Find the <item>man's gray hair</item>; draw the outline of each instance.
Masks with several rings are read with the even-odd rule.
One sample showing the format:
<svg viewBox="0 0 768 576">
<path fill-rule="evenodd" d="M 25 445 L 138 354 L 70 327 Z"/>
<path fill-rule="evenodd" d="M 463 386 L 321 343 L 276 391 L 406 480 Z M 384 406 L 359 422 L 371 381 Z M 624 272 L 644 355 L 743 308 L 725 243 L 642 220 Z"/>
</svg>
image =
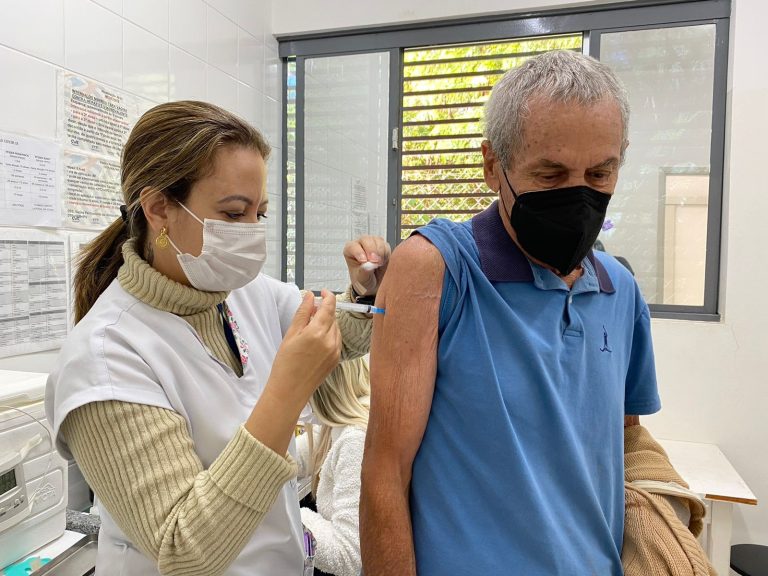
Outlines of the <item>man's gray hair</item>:
<svg viewBox="0 0 768 576">
<path fill-rule="evenodd" d="M 589 106 L 605 99 L 613 99 L 619 106 L 622 118 L 623 130 L 622 161 L 624 148 L 628 141 L 629 117 L 629 104 L 625 88 L 608 66 L 588 56 L 572 51 L 558 50 L 544 53 L 529 59 L 520 66 L 507 71 L 494 87 L 491 95 L 485 106 L 484 125 L 484 134 L 504 167 L 509 167 L 513 156 L 521 150 L 524 136 L 524 124 L 529 112 L 529 103 L 536 98 L 566 103 L 571 102 Z"/>
</svg>

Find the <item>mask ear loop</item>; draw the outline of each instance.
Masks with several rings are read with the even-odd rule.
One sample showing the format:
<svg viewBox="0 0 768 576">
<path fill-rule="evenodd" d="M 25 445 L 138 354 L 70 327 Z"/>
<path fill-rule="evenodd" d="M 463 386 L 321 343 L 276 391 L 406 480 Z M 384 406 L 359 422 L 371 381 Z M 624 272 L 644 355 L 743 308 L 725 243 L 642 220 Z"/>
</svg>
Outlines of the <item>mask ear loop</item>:
<svg viewBox="0 0 768 576">
<path fill-rule="evenodd" d="M 190 215 L 196 220 L 204 227 L 204 222 L 201 220 L 190 210 L 182 203 L 180 201 L 176 200 L 177 203 Z M 170 237 L 166 232 L 166 238 L 171 245 L 176 251 L 179 255 L 183 254 L 178 248 Z"/>
<path fill-rule="evenodd" d="M 205 223 L 201 220 L 190 210 L 182 203 L 177 200 L 177 203 L 189 214 L 202 225 Z"/>
<path fill-rule="evenodd" d="M 505 170 L 502 166 L 501 170 L 505 180 L 507 183 L 511 193 L 517 202 L 518 196 L 515 192 L 513 187 L 512 187 Z M 507 210 L 506 206 L 501 189 L 500 188 L 499 193 L 500 199 L 505 213 L 507 214 L 509 218 L 511 224 L 511 211 Z"/>
</svg>

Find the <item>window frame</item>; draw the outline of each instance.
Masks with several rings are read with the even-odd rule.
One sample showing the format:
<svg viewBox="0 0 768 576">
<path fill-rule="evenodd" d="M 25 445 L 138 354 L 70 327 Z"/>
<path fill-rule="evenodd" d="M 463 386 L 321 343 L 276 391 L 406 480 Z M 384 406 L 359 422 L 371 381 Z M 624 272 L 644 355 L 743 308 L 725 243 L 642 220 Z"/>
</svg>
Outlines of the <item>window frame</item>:
<svg viewBox="0 0 768 576">
<path fill-rule="evenodd" d="M 303 171 L 299 124 L 303 122 L 303 95 L 298 94 L 303 82 L 303 62 L 304 58 L 390 51 L 390 134 L 398 135 L 397 149 L 390 145 L 387 194 L 387 239 L 394 247 L 399 241 L 402 172 L 400 162 L 403 77 L 403 49 L 427 46 L 578 33 L 584 34 L 583 51 L 599 59 L 601 35 L 617 32 L 708 24 L 715 24 L 714 72 L 710 150 L 710 172 L 704 298 L 702 306 L 684 305 L 648 304 L 653 318 L 719 321 L 720 272 L 726 125 L 726 107 L 731 0 L 658 0 L 643 2 L 625 2 L 596 6 L 568 8 L 421 23 L 404 24 L 334 32 L 279 36 L 279 54 L 282 59 L 296 58 L 296 283 L 302 286 L 303 246 L 298 240 L 303 239 L 303 209 L 299 201 L 304 194 L 299 190 Z M 286 274 L 287 219 L 283 215 L 283 278 Z M 283 164 L 287 162 L 287 137 L 284 129 Z M 283 205 L 287 209 L 287 182 L 284 176 Z M 287 86 L 285 82 L 283 103 L 287 107 Z M 285 113 L 282 124 L 286 127 Z"/>
</svg>

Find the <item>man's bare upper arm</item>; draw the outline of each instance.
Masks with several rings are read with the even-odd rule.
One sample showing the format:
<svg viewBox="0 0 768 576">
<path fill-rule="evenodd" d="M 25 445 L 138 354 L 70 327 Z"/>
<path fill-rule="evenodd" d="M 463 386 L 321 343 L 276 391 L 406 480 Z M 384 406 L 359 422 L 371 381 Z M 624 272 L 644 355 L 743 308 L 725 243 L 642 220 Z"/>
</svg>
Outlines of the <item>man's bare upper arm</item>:
<svg viewBox="0 0 768 576">
<path fill-rule="evenodd" d="M 624 426 L 625 428 L 631 426 L 640 424 L 640 419 L 639 415 L 625 415 L 624 420 Z"/>
<path fill-rule="evenodd" d="M 409 482 L 411 465 L 422 439 L 431 406 L 436 372 L 439 310 L 445 266 L 439 251 L 421 235 L 414 235 L 399 246 L 394 252 L 375 304 L 386 309 L 386 315 L 375 318 L 371 350 L 372 403 L 366 446 L 366 457 L 371 456 L 381 464 L 380 458 L 399 465 L 403 481 Z"/>
</svg>

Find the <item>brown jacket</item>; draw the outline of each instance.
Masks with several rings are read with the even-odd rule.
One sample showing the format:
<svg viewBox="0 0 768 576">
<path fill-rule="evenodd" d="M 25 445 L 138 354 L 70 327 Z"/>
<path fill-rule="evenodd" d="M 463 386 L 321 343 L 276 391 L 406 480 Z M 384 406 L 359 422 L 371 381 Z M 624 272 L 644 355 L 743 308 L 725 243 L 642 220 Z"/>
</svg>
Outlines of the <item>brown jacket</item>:
<svg viewBox="0 0 768 576">
<path fill-rule="evenodd" d="M 705 511 L 703 504 L 693 495 L 679 497 L 691 512 L 688 528 L 681 522 L 665 496 L 654 492 L 653 488 L 644 485 L 644 489 L 631 484 L 636 481 L 657 481 L 662 492 L 665 482 L 687 489 L 688 485 L 672 467 L 664 450 L 641 425 L 625 427 L 625 522 L 622 560 L 625 576 L 717 576 L 696 537 L 702 530 Z"/>
</svg>

